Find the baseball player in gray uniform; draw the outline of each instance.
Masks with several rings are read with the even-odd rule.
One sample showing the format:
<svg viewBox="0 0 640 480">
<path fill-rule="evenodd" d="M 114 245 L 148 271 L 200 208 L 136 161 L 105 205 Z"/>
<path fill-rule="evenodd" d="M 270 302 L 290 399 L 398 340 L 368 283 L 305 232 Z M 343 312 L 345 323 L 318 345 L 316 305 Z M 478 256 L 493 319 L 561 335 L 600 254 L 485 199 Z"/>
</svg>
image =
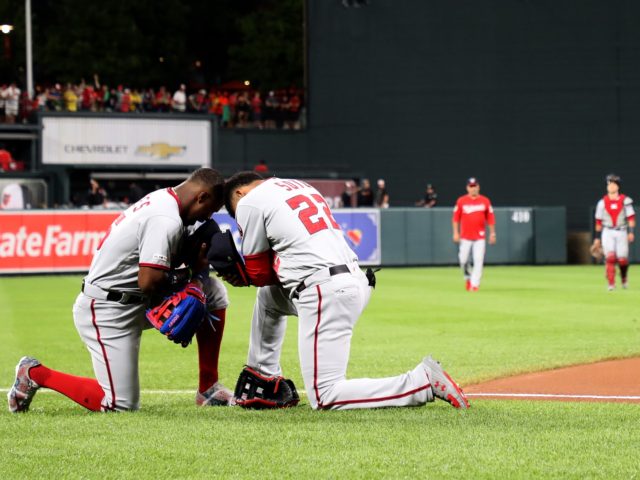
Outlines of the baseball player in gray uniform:
<svg viewBox="0 0 640 480">
<path fill-rule="evenodd" d="M 325 200 L 315 188 L 300 180 L 272 178 L 265 180 L 254 172 L 242 172 L 230 177 L 225 186 L 225 202 L 228 212 L 235 217 L 242 235 L 242 253 L 251 283 L 259 287 L 253 315 L 247 365 L 270 376 L 281 375 L 280 354 L 286 328 L 286 315 L 297 315 L 299 320 L 298 345 L 302 375 L 312 409 L 348 409 L 423 405 L 437 397 L 448 402 L 457 408 L 468 408 L 467 399 L 459 387 L 429 355 L 411 370 L 395 377 L 372 379 L 346 379 L 353 328 L 368 302 L 375 280 L 372 274 L 367 275 L 359 268 L 356 255 L 349 247 Z"/>
<path fill-rule="evenodd" d="M 606 177 L 607 194 L 598 201 L 595 214 L 595 233 L 594 246 L 602 246 L 605 259 L 605 270 L 609 291 L 615 290 L 615 264 L 619 264 L 622 288 L 628 288 L 629 249 L 629 243 L 634 241 L 635 213 L 632 199 L 620 192 L 621 179 L 618 175 L 610 174 Z"/>
<path fill-rule="evenodd" d="M 44 387 L 58 391 L 88 409 L 95 411 L 121 411 L 138 409 L 140 402 L 138 359 L 142 331 L 150 326 L 145 317 L 146 307 L 170 286 L 172 261 L 178 251 L 187 226 L 207 219 L 222 206 L 223 177 L 214 169 L 202 168 L 192 173 L 187 180 L 175 187 L 155 191 L 140 200 L 125 211 L 114 221 L 94 256 L 88 273 L 73 307 L 74 323 L 92 358 L 95 379 L 74 376 L 47 368 L 34 358 L 24 356 L 17 365 L 15 384 L 8 394 L 9 408 L 12 412 L 26 411 L 38 388 Z M 200 365 L 200 384 L 195 397 L 198 405 L 226 404 L 233 394 L 217 382 L 217 362 L 227 300 L 225 288 L 219 281 L 208 278 L 208 263 L 203 245 L 194 270 L 200 273 L 191 279 L 206 290 L 209 310 L 213 312 L 219 322 L 203 322 L 196 334 Z"/>
</svg>

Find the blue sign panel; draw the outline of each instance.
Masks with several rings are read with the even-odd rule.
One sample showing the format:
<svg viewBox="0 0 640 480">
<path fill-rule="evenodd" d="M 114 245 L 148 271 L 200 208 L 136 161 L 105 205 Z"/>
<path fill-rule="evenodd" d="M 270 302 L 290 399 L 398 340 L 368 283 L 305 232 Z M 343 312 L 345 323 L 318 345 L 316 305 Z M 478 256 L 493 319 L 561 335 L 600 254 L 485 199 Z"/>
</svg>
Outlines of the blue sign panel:
<svg viewBox="0 0 640 480">
<path fill-rule="evenodd" d="M 380 228 L 380 215 L 378 209 L 344 209 L 331 212 L 340 226 L 347 242 L 357 255 L 361 265 L 379 265 L 381 261 Z M 236 222 L 226 213 L 215 213 L 213 217 L 223 230 L 231 230 L 237 245 L 240 249 L 241 239 Z"/>
</svg>

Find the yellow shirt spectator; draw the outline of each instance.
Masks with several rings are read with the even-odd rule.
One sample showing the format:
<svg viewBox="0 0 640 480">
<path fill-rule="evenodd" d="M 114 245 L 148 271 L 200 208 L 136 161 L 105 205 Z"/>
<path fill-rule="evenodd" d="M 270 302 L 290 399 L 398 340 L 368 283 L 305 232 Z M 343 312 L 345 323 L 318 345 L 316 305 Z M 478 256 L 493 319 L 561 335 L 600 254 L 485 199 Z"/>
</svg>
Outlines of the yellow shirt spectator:
<svg viewBox="0 0 640 480">
<path fill-rule="evenodd" d="M 68 87 L 65 91 L 63 95 L 64 104 L 67 111 L 73 112 L 77 111 L 78 102 L 78 98 L 76 94 L 72 88 Z"/>
<path fill-rule="evenodd" d="M 139 90 L 134 90 L 131 94 L 131 100 L 130 111 L 141 111 L 142 96 L 141 95 L 138 91 Z"/>
</svg>

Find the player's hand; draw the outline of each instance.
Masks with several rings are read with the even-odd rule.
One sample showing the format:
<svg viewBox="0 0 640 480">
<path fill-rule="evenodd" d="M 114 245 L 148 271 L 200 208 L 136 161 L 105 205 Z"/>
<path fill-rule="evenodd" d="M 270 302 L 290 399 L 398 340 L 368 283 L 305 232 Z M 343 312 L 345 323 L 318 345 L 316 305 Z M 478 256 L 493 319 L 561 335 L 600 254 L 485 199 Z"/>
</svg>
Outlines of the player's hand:
<svg viewBox="0 0 640 480">
<path fill-rule="evenodd" d="M 453 242 L 455 243 L 459 243 L 460 239 L 460 236 L 458 232 L 454 232 L 453 235 Z"/>
<path fill-rule="evenodd" d="M 629 243 L 633 243 L 635 239 L 635 236 L 633 232 L 629 232 L 631 233 L 628 233 L 628 239 Z"/>
<path fill-rule="evenodd" d="M 240 287 L 247 286 L 246 282 L 239 274 L 235 273 L 228 273 L 224 274 L 219 274 L 217 275 L 228 283 L 235 287 Z"/>
<path fill-rule="evenodd" d="M 594 238 L 593 245 L 599 245 L 601 244 L 601 240 L 597 238 L 595 240 Z"/>
<path fill-rule="evenodd" d="M 495 233 L 491 233 L 489 237 L 489 244 L 492 245 L 496 244 L 496 235 Z"/>
</svg>

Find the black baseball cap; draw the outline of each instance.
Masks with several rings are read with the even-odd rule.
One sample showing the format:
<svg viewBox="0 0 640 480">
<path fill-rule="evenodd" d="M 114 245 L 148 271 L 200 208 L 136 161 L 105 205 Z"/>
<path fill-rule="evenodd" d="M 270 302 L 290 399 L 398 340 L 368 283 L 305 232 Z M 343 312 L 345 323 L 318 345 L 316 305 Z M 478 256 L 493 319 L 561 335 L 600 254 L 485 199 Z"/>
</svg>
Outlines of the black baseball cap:
<svg viewBox="0 0 640 480">
<path fill-rule="evenodd" d="M 471 177 L 467 179 L 467 186 L 475 186 L 479 184 L 479 183 L 476 177 Z"/>
</svg>

